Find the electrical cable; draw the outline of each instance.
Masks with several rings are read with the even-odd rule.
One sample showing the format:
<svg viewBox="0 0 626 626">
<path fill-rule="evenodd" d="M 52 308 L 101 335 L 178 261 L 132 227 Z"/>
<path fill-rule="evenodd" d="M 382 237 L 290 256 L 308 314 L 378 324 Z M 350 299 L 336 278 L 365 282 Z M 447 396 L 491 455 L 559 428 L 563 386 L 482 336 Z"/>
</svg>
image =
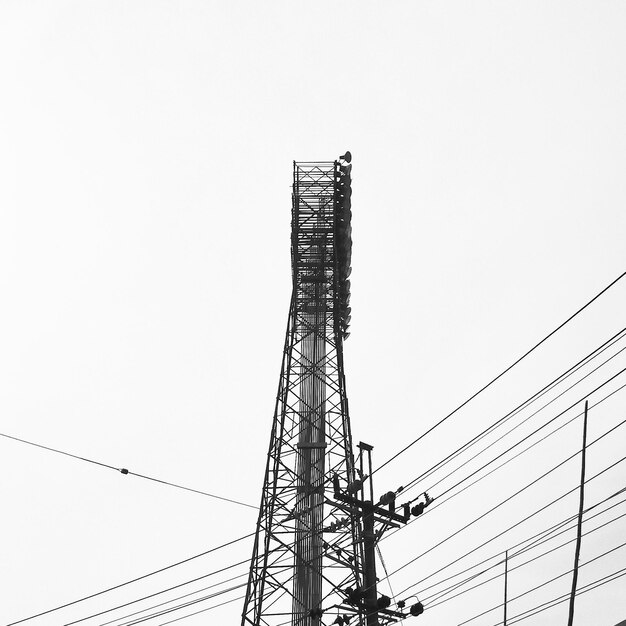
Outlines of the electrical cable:
<svg viewBox="0 0 626 626">
<path fill-rule="evenodd" d="M 245 599 L 245 596 L 239 596 L 239 597 L 231 599 L 210 607 L 205 608 L 185 616 L 182 616 L 166 622 L 162 622 L 159 626 L 165 626 L 188 618 L 199 614 L 207 612 L 219 607 L 235 602 L 240 601 Z"/>
<path fill-rule="evenodd" d="M 137 618 L 125 622 L 121 622 L 116 626 L 131 626 L 173 613 L 174 612 L 201 603 L 242 588 L 246 586 L 246 582 L 224 590 L 207 595 L 181 604 L 167 609 L 162 610 L 152 614 Z M 118 618 L 122 620 L 126 618 Z"/>
<path fill-rule="evenodd" d="M 559 579 L 573 572 L 575 569 L 570 569 L 544 582 L 513 597 L 509 601 L 511 602 L 538 590 Z M 598 560 L 626 546 L 626 542 L 625 542 L 587 561 L 578 567 L 581 568 Z M 502 608 L 505 604 L 501 603 L 476 615 L 458 624 L 458 626 L 462 626 L 499 608 Z"/>
<path fill-rule="evenodd" d="M 396 573 L 408 565 L 441 545 L 450 539 L 471 526 L 502 506 L 527 489 L 534 485 L 557 469 L 561 467 L 566 463 L 578 456 L 582 452 L 579 450 L 566 458 L 526 485 L 516 492 L 500 502 L 496 505 L 443 540 L 433 546 L 416 558 L 399 568 L 395 570 L 392 574 Z M 587 449 L 599 441 L 612 432 L 626 423 L 626 418 L 621 422 L 604 433 L 587 445 Z"/>
<path fill-rule="evenodd" d="M 467 480 L 471 478 L 528 439 L 578 404 L 578 401 L 563 412 L 551 419 L 500 454 L 450 487 L 443 491 L 437 498 L 438 499 L 447 494 Z M 543 441 L 583 415 L 581 412 L 562 425 L 538 440 L 491 471 L 472 483 L 468 487 L 475 484 L 498 469 L 499 469 L 522 454 Z M 626 387 L 626 383 L 605 396 L 590 408 L 596 407 L 606 400 Z M 456 495 L 465 490 L 460 490 Z M 430 491 L 435 487 L 431 487 L 428 491 Z"/>
<path fill-rule="evenodd" d="M 465 477 L 460 481 L 434 498 L 435 504 L 424 512 L 430 514 L 435 510 L 450 500 L 459 495 L 471 487 L 531 449 L 580 417 L 583 413 L 579 413 L 566 422 L 488 472 L 458 491 L 441 501 L 441 498 L 467 480 L 493 463 L 573 408 L 582 401 L 580 399 L 552 418 L 482 466 Z M 604 396 L 590 408 L 596 407 L 626 387 L 626 383 Z M 398 532 L 422 518 L 422 516 L 409 521 L 405 527 L 397 529 L 383 539 L 387 539 L 393 536 Z M 594 393 L 603 386 L 607 384 L 626 370 L 626 368 L 603 383 L 591 392 L 586 397 Z M 430 492 L 437 483 L 427 490 Z M 413 502 L 418 498 L 409 501 L 409 504 Z"/>
<path fill-rule="evenodd" d="M 502 536 L 511 530 L 522 524 L 543 511 L 569 495 L 578 489 L 580 485 L 576 485 L 575 487 L 565 492 L 542 507 L 536 510 L 530 514 L 484 542 L 468 551 L 450 563 L 436 571 L 431 576 L 456 563 Z M 445 538 L 424 552 L 405 563 L 390 574 L 392 576 L 416 561 L 423 556 L 459 534 L 467 528 L 487 515 L 490 511 L 486 512 L 471 522 Z M 626 460 L 626 455 L 603 469 L 599 472 L 585 481 L 586 484 L 597 478 Z M 410 585 L 397 595 L 404 595 L 409 589 L 424 581 L 419 581 Z"/>
<path fill-rule="evenodd" d="M 49 451 L 110 469 L 125 475 L 130 475 L 176 488 L 234 504 L 253 509 L 258 510 L 258 507 L 243 502 L 185 486 L 134 472 L 125 468 L 121 468 L 54 448 L 30 441 L 4 433 L 0 433 L 0 437 L 16 441 L 28 445 Z"/>
<path fill-rule="evenodd" d="M 437 502 L 434 506 L 425 511 L 426 514 L 432 514 L 432 512 L 447 502 L 465 491 L 524 453 L 550 436 L 582 415 L 584 413 L 579 413 L 567 422 L 537 441 L 532 444 L 520 452 L 490 471 L 464 487 L 444 500 L 440 500 L 441 495 L 436 498 Z M 422 519 L 422 515 L 409 521 L 405 527 L 397 529 L 381 540 L 381 541 L 391 537 L 419 519 Z M 594 407 L 600 404 L 622 389 L 624 385 L 608 394 L 593 405 Z"/>
<path fill-rule="evenodd" d="M 64 624 L 64 626 L 71 626 L 85 621 L 137 603 L 185 586 L 223 572 L 238 566 L 249 563 L 249 558 L 222 568 L 172 586 L 150 594 L 101 611 Z"/>
<path fill-rule="evenodd" d="M 452 596 L 448 596 L 448 594 L 475 578 L 504 563 L 503 560 L 481 571 L 471 577 L 445 589 L 439 591 L 429 596 L 423 597 L 422 601 L 426 603 L 433 601 L 436 603 L 427 605 L 429 609 L 436 607 L 477 588 L 487 583 L 502 577 L 505 573 L 499 573 L 471 587 L 467 588 Z M 509 573 L 527 565 L 555 551 L 572 543 L 576 538 L 566 541 L 524 562 L 509 569 Z M 622 513 L 597 527 L 586 532 L 581 536 L 587 536 L 625 517 L 626 513 Z M 545 542 L 550 541 L 563 533 L 573 529 L 569 526 L 567 529 L 543 541 Z M 525 552 L 521 550 L 516 556 Z"/>
<path fill-rule="evenodd" d="M 519 440 L 504 451 L 483 465 L 466 476 L 461 480 L 441 493 L 438 497 L 441 497 L 446 494 L 490 465 L 518 446 L 523 443 L 571 410 L 586 398 L 590 397 L 600 389 L 611 382 L 626 371 L 625 367 L 618 372 L 599 385 L 590 392 L 577 400 L 565 409 L 554 416 L 545 422 L 540 426 Z M 607 395 L 605 399 L 618 392 L 626 385 L 623 385 L 612 393 Z M 434 487 L 440 483 L 435 483 Z"/>
<path fill-rule="evenodd" d="M 62 609 L 101 595 L 128 585 L 196 559 L 234 544 L 238 542 L 254 536 L 255 533 L 248 534 L 215 547 L 177 562 L 124 582 L 92 594 L 33 615 L 10 623 L 6 626 L 13 626 Z"/>
<path fill-rule="evenodd" d="M 529 415 L 502 435 L 491 442 L 472 456 L 436 482 L 436 483 L 425 491 L 430 491 L 436 486 L 481 455 L 542 411 L 586 379 L 621 353 L 626 350 L 626 346 L 617 352 L 570 386 L 541 407 Z M 410 482 L 402 491 L 405 492 L 414 487 L 420 478 L 418 477 Z M 498 426 L 502 426 L 509 418 L 499 422 L 491 431 L 495 430 Z M 468 446 L 463 451 L 467 450 L 472 446 Z M 448 463 L 443 463 L 438 469 Z M 592 393 L 598 390 L 597 389 L 591 392 Z M 558 418 L 562 413 L 556 416 Z M 591 394 L 586 394 L 586 397 Z M 582 413 L 576 416 L 579 417 Z"/>
<path fill-rule="evenodd" d="M 514 552 L 512 558 L 532 549 L 545 541 L 551 539 L 550 534 L 566 525 L 577 518 L 577 513 L 567 517 L 547 528 L 509 547 L 509 551 L 518 550 Z M 422 590 L 430 589 L 468 572 L 500 556 L 503 552 L 499 551 L 466 568 L 444 578 L 437 582 L 422 588 Z M 410 589 L 431 578 L 442 571 L 453 565 L 467 555 L 463 555 L 434 572 L 405 588 L 399 595 L 403 594 Z M 584 511 L 587 513 L 597 508 L 603 504 L 625 492 L 626 492 L 626 486 L 589 507 Z M 625 503 L 626 498 L 597 513 L 593 516 L 586 518 L 589 520 L 597 516 L 605 513 L 619 505 Z M 502 564 L 501 560 L 498 564 Z"/>
<path fill-rule="evenodd" d="M 587 308 L 605 293 L 625 276 L 626 272 L 624 272 L 606 286 L 585 304 L 558 326 L 501 372 L 435 424 L 424 432 L 377 468 L 372 472 L 375 473 L 393 461 L 434 430 L 441 425 L 484 391 L 490 387 L 523 360 Z"/>
<path fill-rule="evenodd" d="M 115 618 L 107 622 L 102 623 L 98 626 L 108 626 L 115 623 L 121 619 L 125 619 L 136 616 L 149 610 L 154 609 L 191 596 L 196 594 L 238 579 L 249 576 L 247 572 L 246 573 L 237 575 L 232 577 L 202 588 L 171 599 L 126 615 L 122 617 Z"/>
<path fill-rule="evenodd" d="M 446 457 L 435 464 L 407 483 L 403 488 L 405 492 L 413 487 L 415 483 L 427 477 L 456 458 L 462 453 L 474 445 L 518 413 L 529 406 L 548 392 L 566 380 L 585 365 L 589 363 L 626 336 L 626 327 L 625 327 L 553 380 L 495 422 L 456 449 Z M 576 383 L 580 383 L 599 368 L 595 368 Z M 621 349 L 617 354 L 604 361 L 600 367 L 605 364 L 622 351 Z"/>
<path fill-rule="evenodd" d="M 547 602 L 545 602 L 529 610 L 512 617 L 507 623 L 511 625 L 517 623 L 564 602 L 569 600 L 571 594 L 569 593 L 562 596 L 558 596 Z M 585 585 L 577 590 L 575 595 L 577 596 L 600 587 L 626 575 L 626 568 L 623 568 Z M 501 626 L 499 622 L 492 626 Z M 516 621 L 510 621 L 514 619 Z"/>
</svg>

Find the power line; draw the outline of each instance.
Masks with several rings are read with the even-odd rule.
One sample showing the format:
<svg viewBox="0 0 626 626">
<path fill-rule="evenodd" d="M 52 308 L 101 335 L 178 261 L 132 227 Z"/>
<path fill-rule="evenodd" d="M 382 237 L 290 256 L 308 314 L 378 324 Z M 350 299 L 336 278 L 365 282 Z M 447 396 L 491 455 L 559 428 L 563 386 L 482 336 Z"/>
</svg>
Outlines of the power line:
<svg viewBox="0 0 626 626">
<path fill-rule="evenodd" d="M 491 380 L 453 410 L 426 431 L 411 442 L 377 468 L 373 473 L 378 471 L 393 461 L 442 424 L 497 381 L 533 352 L 594 302 L 605 293 L 625 276 L 625 271 L 605 287 L 590 300 L 542 339 Z"/>
<path fill-rule="evenodd" d="M 429 513 L 458 495 L 462 493 L 466 490 L 492 474 L 534 447 L 547 439 L 559 431 L 579 418 L 583 412 L 577 414 L 566 422 L 553 430 L 502 463 L 477 479 L 442 501 L 438 499 L 444 494 L 440 494 L 437 499 L 438 501 L 436 505 L 430 509 Z M 622 390 L 626 385 L 625 384 L 605 396 L 591 407 L 596 407 L 616 393 Z M 459 482 L 447 491 L 459 485 Z M 496 457 L 492 462 L 496 460 L 501 457 Z"/>
<path fill-rule="evenodd" d="M 580 399 L 558 414 L 524 437 L 504 451 L 480 467 L 469 474 L 452 486 L 443 491 L 439 496 L 440 497 L 448 493 L 467 480 L 471 478 L 484 469 L 501 458 L 509 452 L 537 433 L 576 406 L 580 401 Z M 626 367 L 613 377 L 603 383 L 587 395 L 592 395 L 596 391 L 613 380 L 617 376 L 626 371 Z M 625 385 L 623 385 L 612 393 L 607 395 L 603 400 L 623 389 Z M 580 417 L 580 414 L 575 417 Z"/>
<path fill-rule="evenodd" d="M 577 515 L 571 515 L 543 530 L 509 547 L 509 551 L 521 548 L 512 555 L 514 557 L 532 549 L 558 535 L 551 537 L 549 535 L 575 519 Z M 444 578 L 437 582 L 423 588 L 423 590 L 430 589 L 470 571 L 475 568 L 488 562 L 501 555 L 501 551 L 498 552 L 466 568 Z M 399 595 L 406 593 L 409 590 L 455 564 L 476 550 L 471 551 L 455 559 L 424 578 L 419 580 L 405 588 Z M 626 486 L 586 509 L 585 514 L 591 511 L 612 499 L 626 492 Z M 626 502 L 626 498 L 597 513 L 586 520 L 590 520 Z M 501 560 L 498 564 L 502 564 Z"/>
<path fill-rule="evenodd" d="M 144 479 L 198 494 L 207 496 L 212 498 L 250 508 L 257 510 L 257 507 L 243 502 L 185 486 L 145 475 L 134 472 L 127 469 L 118 467 L 64 451 L 20 438 L 4 433 L 0 433 L 0 436 L 12 440 L 25 444 L 79 460 L 111 469 L 124 475 L 129 475 Z"/>
<path fill-rule="evenodd" d="M 437 596 L 435 603 L 428 606 L 429 609 L 436 607 L 477 588 L 487 583 L 502 577 L 505 573 L 499 573 L 471 587 L 467 588 L 449 597 L 448 594 L 481 575 L 503 563 L 505 561 L 500 561 L 466 579 L 421 599 L 424 602 L 428 602 Z M 509 569 L 509 573 L 525 566 L 555 551 L 572 543 L 576 538 L 565 541 L 557 546 L 545 551 L 526 561 Z M 626 517 L 626 513 L 622 513 L 597 527 L 586 532 L 581 536 L 586 536 L 593 533 L 618 520 Z M 544 540 L 540 543 L 536 544 L 533 548 L 551 540 L 573 528 L 569 527 L 564 530 Z M 532 548 L 519 551 L 515 556 L 522 554 Z"/>
<path fill-rule="evenodd" d="M 141 617 L 124 622 L 120 622 L 117 626 L 132 626 L 159 617 L 163 616 L 199 603 L 207 601 L 239 589 L 246 586 L 246 583 L 243 583 L 199 598 L 191 600 L 176 606 L 161 610 L 153 614 Z M 117 619 L 126 619 L 124 617 Z"/>
<path fill-rule="evenodd" d="M 573 572 L 574 570 L 570 569 L 550 579 L 545 581 L 538 585 L 514 597 L 510 598 L 511 602 L 540 589 L 564 576 Z M 581 568 L 598 560 L 626 546 L 626 542 L 625 542 L 593 558 L 578 567 Z M 498 605 L 482 612 L 458 624 L 458 626 L 462 626 L 503 606 L 503 604 L 498 604 Z"/>
<path fill-rule="evenodd" d="M 551 468 L 546 472 L 534 480 L 527 484 L 515 493 L 499 503 L 488 511 L 484 513 L 479 517 L 475 519 L 460 530 L 464 530 L 475 523 L 505 504 L 518 495 L 541 480 L 566 463 L 581 453 L 579 449 L 578 451 L 568 457 Z M 448 493 L 453 489 L 461 484 L 466 480 L 470 478 L 498 459 L 528 438 L 526 437 L 516 444 L 467 476 L 462 480 L 443 492 L 441 495 Z M 590 446 L 604 438 L 618 428 L 626 423 L 626 418 L 598 437 L 591 442 Z M 483 476 L 466 487 L 467 489 L 487 476 L 507 464 L 505 462 L 487 474 Z M 439 504 L 440 506 L 466 489 L 464 489 L 454 494 Z M 529 435 L 527 436 L 531 436 L 555 419 L 560 416 L 557 416 Z M 530 446 L 524 450 L 520 454 L 530 449 L 533 446 Z M 570 410 L 573 407 L 569 407 L 566 411 Z M 608 398 L 613 394 L 609 394 Z M 509 459 L 510 462 L 513 459 Z M 438 546 L 434 546 L 433 549 Z"/>
<path fill-rule="evenodd" d="M 525 539 L 510 547 L 509 551 L 520 548 L 509 557 L 510 560 L 543 544 L 555 538 L 572 528 L 565 525 L 575 519 L 575 515 L 568 517 L 540 532 Z M 422 588 L 421 592 L 431 589 L 466 573 L 500 556 L 500 551 L 460 571 L 446 577 L 437 582 L 433 583 Z M 450 590 L 473 579 L 477 575 L 473 575 L 464 580 L 453 584 L 446 588 L 433 593 L 426 597 L 442 596 Z M 626 503 L 626 498 L 593 515 L 585 518 L 586 522 L 606 513 L 616 507 Z M 589 512 L 625 491 L 625 487 L 586 509 L 585 513 Z M 480 574 L 484 573 L 503 563 L 502 559 L 481 571 Z M 618 519 L 626 514 L 625 513 L 588 532 L 593 532 L 599 528 Z M 429 580 L 431 574 L 417 583 Z"/>
<path fill-rule="evenodd" d="M 436 483 L 428 491 L 456 472 L 462 467 L 473 460 L 498 443 L 507 436 L 527 422 L 586 379 L 624 351 L 626 346 L 617 352 L 570 386 L 557 395 L 541 407 L 532 413 L 502 435 L 490 443 L 460 465 L 450 472 Z M 483 435 L 492 432 L 498 427 L 504 425 L 520 407 L 519 407 L 484 431 L 467 444 L 458 449 L 459 453 L 453 458 L 455 458 L 483 438 Z M 433 471 L 429 471 L 414 479 L 404 488 L 405 492 L 414 487 L 417 481 L 430 475 L 445 465 L 449 462 L 446 458 L 446 462 L 440 463 Z M 538 395 L 525 405 L 528 406 L 541 396 Z M 599 387 L 584 395 L 586 397 L 592 394 L 600 388 Z M 561 416 L 564 412 L 560 412 L 553 420 Z M 565 412 L 573 407 L 572 404 Z M 612 378 L 607 381 L 607 383 L 613 379 Z M 523 404 L 519 406 L 525 408 Z M 517 445 L 522 442 L 523 438 Z M 580 400 L 575 403 L 576 405 Z"/>
<path fill-rule="evenodd" d="M 127 581 L 89 595 L 44 611 L 8 624 L 7 626 L 13 626 L 62 609 L 104 594 L 144 579 L 201 557 L 229 546 L 248 538 L 252 537 L 255 533 L 250 533 L 243 536 L 182 560 Z"/>
<path fill-rule="evenodd" d="M 539 399 L 549 391 L 568 378 L 576 372 L 626 336 L 626 327 L 625 327 L 568 369 L 516 407 L 490 425 L 485 429 L 444 458 L 419 475 L 404 486 L 404 491 L 411 489 L 419 481 L 429 476 L 435 471 L 446 465 L 504 423 Z M 586 375 L 565 391 L 567 391 L 584 380 L 590 375 L 620 353 L 622 349 Z M 563 394 L 558 395 L 532 415 L 535 415 Z"/>
<path fill-rule="evenodd" d="M 449 496 L 443 500 L 440 500 L 442 494 L 435 498 L 436 502 L 434 506 L 430 507 L 424 514 L 431 514 L 435 510 L 450 500 L 454 498 L 506 465 L 566 426 L 582 415 L 581 412 L 537 441 L 528 446 L 523 450 L 516 454 L 488 472 Z M 593 405 L 592 408 L 598 406 L 626 386 L 625 384 L 605 396 Z M 382 540 L 388 539 L 403 529 L 399 528 L 383 538 Z M 407 526 L 420 520 L 423 520 L 423 516 L 409 520 Z M 494 461 L 500 457 L 495 457 L 490 463 Z M 451 488 L 442 493 L 450 492 Z M 454 487 L 458 486 L 461 483 L 457 483 Z"/>
<path fill-rule="evenodd" d="M 431 576 L 436 574 L 466 557 L 525 522 L 577 490 L 579 485 L 565 492 L 548 503 L 489 539 L 465 553 L 453 561 L 432 574 Z M 405 563 L 390 574 L 390 577 L 394 575 L 428 553 L 462 532 L 475 523 L 490 513 L 493 509 L 484 513 L 422 553 Z M 626 460 L 626 455 L 616 461 L 585 481 L 586 484 L 597 478 L 611 469 L 620 463 Z M 410 589 L 424 580 L 412 584 L 397 595 L 403 595 Z"/>
<path fill-rule="evenodd" d="M 577 414 L 572 418 L 552 431 L 477 479 L 442 501 L 439 499 L 496 461 L 563 415 L 580 403 L 580 399 L 521 439 L 504 451 L 444 491 L 435 498 L 436 504 L 426 512 L 429 514 L 447 502 L 495 472 L 551 436 L 572 422 L 583 414 L 582 412 Z M 596 407 L 626 387 L 625 384 L 612 391 L 591 406 Z M 588 397 L 613 380 L 626 370 L 625 368 L 584 396 Z M 451 474 L 449 474 L 427 490 L 429 492 L 441 482 Z M 402 529 L 397 529 L 385 538 L 389 538 Z M 419 518 L 413 518 L 407 525 L 417 522 Z M 414 499 L 408 503 L 413 503 Z"/>
<path fill-rule="evenodd" d="M 159 626 L 166 626 L 168 625 L 196 615 L 210 611 L 221 606 L 245 599 L 245 595 L 244 595 L 221 603 L 189 614 L 185 616 L 182 616 L 166 622 L 161 623 Z"/>
<path fill-rule="evenodd" d="M 184 616 L 182 616 L 166 622 L 162 622 L 159 626 L 165 626 L 172 623 L 183 620 L 198 614 L 210 611 L 216 608 L 238 601 L 243 600 L 246 596 L 240 596 L 235 598 L 234 598 L 206 608 Z M 133 623 L 139 623 L 138 621 Z M 185 608 L 184 606 L 180 608 Z"/>
<path fill-rule="evenodd" d="M 568 600 L 570 596 L 569 592 L 563 596 L 558 596 L 547 602 L 541 604 L 512 618 L 516 621 L 509 620 L 508 624 L 514 624 L 533 616 Z M 626 568 L 623 568 L 594 581 L 580 588 L 576 593 L 577 596 L 600 587 L 626 575 Z M 492 626 L 500 626 L 499 622 Z"/>
<path fill-rule="evenodd" d="M 126 615 L 121 618 L 115 618 L 107 622 L 100 624 L 100 626 L 107 626 L 121 619 L 126 619 L 147 611 L 188 597 L 224 584 L 248 576 L 248 573 L 243 573 L 202 588 L 182 595 L 149 607 L 147 607 Z"/>
<path fill-rule="evenodd" d="M 193 583 L 210 577 L 216 574 L 220 573 L 249 562 L 249 558 L 227 566 L 222 568 L 172 586 L 139 598 L 124 603 L 110 608 L 67 623 L 63 626 L 71 626 L 85 621 L 89 619 L 103 615 L 111 612 L 137 603 L 180 588 Z"/>
</svg>

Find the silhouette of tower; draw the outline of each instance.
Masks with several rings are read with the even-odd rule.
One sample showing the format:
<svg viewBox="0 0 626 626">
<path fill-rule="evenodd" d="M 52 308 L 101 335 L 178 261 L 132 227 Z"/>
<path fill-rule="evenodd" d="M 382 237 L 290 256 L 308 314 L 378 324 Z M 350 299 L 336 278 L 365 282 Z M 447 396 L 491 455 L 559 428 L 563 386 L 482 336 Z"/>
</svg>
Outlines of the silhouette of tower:
<svg viewBox="0 0 626 626">
<path fill-rule="evenodd" d="M 351 156 L 349 151 L 338 160 L 327 162 L 294 162 L 293 176 L 291 249 L 293 286 L 278 389 L 252 558 L 241 624 L 265 625 L 320 626 L 334 613 L 340 621 L 346 612 L 357 618 L 351 624 L 363 623 L 362 617 L 346 603 L 346 589 L 362 587 L 363 562 L 361 518 L 358 509 L 335 500 L 333 482 L 348 492 L 360 488 L 362 476 L 355 469 L 343 364 L 343 345 L 350 320 L 351 198 Z"/>
</svg>

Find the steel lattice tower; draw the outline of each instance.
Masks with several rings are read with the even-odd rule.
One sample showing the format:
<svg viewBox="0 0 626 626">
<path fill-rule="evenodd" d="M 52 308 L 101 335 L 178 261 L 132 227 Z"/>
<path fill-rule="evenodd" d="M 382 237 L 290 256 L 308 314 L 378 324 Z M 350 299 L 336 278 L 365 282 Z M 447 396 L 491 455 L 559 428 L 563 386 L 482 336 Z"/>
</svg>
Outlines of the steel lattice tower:
<svg viewBox="0 0 626 626">
<path fill-rule="evenodd" d="M 320 626 L 350 608 L 345 606 L 345 588 L 361 586 L 363 573 L 362 526 L 358 511 L 333 499 L 333 479 L 349 491 L 358 477 L 354 461 L 343 364 L 343 346 L 350 318 L 351 200 L 351 154 L 347 153 L 336 162 L 294 162 L 292 205 L 292 269 L 293 287 L 261 502 L 241 625 L 265 625 Z M 363 619 L 354 612 L 352 624 L 361 624 Z"/>
</svg>

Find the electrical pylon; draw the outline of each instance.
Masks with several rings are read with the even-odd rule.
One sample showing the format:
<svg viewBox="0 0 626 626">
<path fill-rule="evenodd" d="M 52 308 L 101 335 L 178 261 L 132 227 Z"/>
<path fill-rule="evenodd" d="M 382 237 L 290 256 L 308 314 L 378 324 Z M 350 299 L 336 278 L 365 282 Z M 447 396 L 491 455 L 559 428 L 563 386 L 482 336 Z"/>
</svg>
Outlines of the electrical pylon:
<svg viewBox="0 0 626 626">
<path fill-rule="evenodd" d="M 374 522 L 385 518 L 386 528 L 409 518 L 395 513 L 395 493 L 388 510 L 374 504 L 370 480 L 370 500 L 364 498 L 363 452 L 369 457 L 371 477 L 371 447 L 361 443 L 357 468 L 354 459 L 343 363 L 343 342 L 347 338 L 350 319 L 351 207 L 351 156 L 349 151 L 338 160 L 326 162 L 294 162 L 292 205 L 292 292 L 283 357 L 252 557 L 241 626 L 324 626 L 328 624 L 374 625 L 390 622 L 402 614 L 388 610 L 381 623 L 378 610 L 390 604 L 377 605 L 374 547 L 380 533 L 374 533 Z"/>
</svg>

